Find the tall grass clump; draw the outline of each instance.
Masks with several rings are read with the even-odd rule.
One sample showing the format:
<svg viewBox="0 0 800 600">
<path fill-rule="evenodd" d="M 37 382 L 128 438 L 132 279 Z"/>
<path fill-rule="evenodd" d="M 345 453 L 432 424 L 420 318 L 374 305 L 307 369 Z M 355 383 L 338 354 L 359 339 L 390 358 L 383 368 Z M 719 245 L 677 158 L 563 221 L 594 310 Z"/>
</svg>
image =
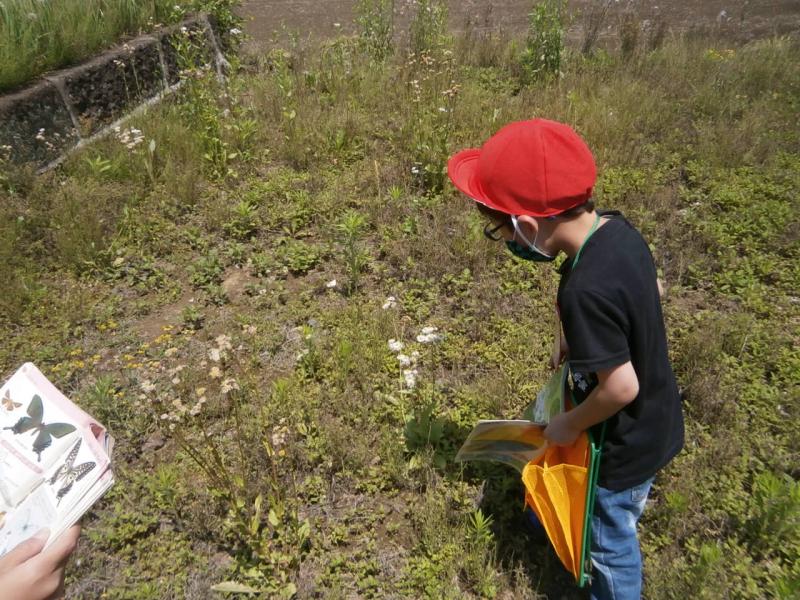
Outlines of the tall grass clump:
<svg viewBox="0 0 800 600">
<path fill-rule="evenodd" d="M 383 62 L 393 51 L 393 26 L 394 0 L 359 0 L 356 6 L 356 20 L 359 26 L 359 39 L 367 53 L 377 62 Z"/>
<path fill-rule="evenodd" d="M 238 0 L 12 0 L 0 3 L 0 92 L 19 86 L 46 71 L 73 64 L 115 43 L 126 36 L 134 36 L 180 20 L 189 12 L 207 12 L 214 15 L 225 38 L 229 36 L 229 30 L 240 23 L 232 9 Z"/>
<path fill-rule="evenodd" d="M 132 35 L 181 18 L 190 3 L 182 0 L 153 0 L 146 2 L 131 0 L 50 0 L 43 2 L 36 0 L 9 0 L 0 4 L 0 91 L 17 86 L 48 70 L 74 63 L 115 42 L 124 35 Z"/>
<path fill-rule="evenodd" d="M 525 47 L 521 60 L 524 73 L 528 82 L 558 75 L 561 71 L 562 55 L 564 48 L 564 32 L 563 17 L 565 8 L 563 0 L 544 0 L 535 4 L 529 16 L 529 24 Z"/>
</svg>

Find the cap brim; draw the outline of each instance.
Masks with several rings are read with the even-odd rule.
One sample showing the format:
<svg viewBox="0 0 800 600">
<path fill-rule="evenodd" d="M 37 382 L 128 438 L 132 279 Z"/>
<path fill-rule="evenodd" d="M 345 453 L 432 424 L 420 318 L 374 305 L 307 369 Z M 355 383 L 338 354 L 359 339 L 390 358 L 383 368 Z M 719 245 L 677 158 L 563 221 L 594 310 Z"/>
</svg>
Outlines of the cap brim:
<svg viewBox="0 0 800 600">
<path fill-rule="evenodd" d="M 452 156 L 448 161 L 447 169 L 449 178 L 456 188 L 474 200 L 489 205 L 493 205 L 481 188 L 477 172 L 478 160 L 481 154 L 481 150 L 473 148 L 461 151 Z"/>
</svg>

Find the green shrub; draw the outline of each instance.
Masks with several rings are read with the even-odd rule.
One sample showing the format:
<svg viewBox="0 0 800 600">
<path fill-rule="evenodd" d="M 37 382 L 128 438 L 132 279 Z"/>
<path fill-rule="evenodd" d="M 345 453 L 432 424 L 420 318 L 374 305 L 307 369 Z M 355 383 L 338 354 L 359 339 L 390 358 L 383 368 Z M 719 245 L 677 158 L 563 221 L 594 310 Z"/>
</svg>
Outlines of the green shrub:
<svg viewBox="0 0 800 600">
<path fill-rule="evenodd" d="M 288 270 L 294 274 L 302 274 L 307 272 L 313 268 L 321 259 L 321 253 L 315 246 L 300 240 L 287 240 L 281 247 L 279 252 L 281 261 Z"/>
<path fill-rule="evenodd" d="M 564 26 L 562 21 L 564 10 L 563 0 L 544 0 L 535 4 L 529 16 L 529 24 L 525 47 L 522 56 L 521 61 L 526 81 L 531 82 L 554 76 L 558 76 L 561 72 L 562 54 L 564 50 L 563 38 L 564 32 Z"/>
<path fill-rule="evenodd" d="M 362 46 L 372 59 L 378 62 L 384 61 L 393 52 L 393 22 L 394 0 L 359 0 L 356 6 L 356 20 L 360 28 L 359 35 Z"/>
<path fill-rule="evenodd" d="M 410 43 L 411 51 L 418 55 L 438 49 L 445 45 L 448 41 L 447 28 L 447 17 L 448 13 L 446 4 L 441 0 L 417 0 L 417 8 L 410 25 Z"/>
</svg>

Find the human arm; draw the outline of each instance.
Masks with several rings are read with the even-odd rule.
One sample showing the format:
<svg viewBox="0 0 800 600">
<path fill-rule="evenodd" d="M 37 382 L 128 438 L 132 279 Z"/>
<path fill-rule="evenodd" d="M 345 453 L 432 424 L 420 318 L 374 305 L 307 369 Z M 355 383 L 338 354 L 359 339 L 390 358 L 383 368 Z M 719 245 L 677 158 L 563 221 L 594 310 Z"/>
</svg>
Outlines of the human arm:
<svg viewBox="0 0 800 600">
<path fill-rule="evenodd" d="M 63 590 L 64 571 L 68 558 L 76 548 L 81 529 L 80 525 L 75 525 L 59 536 L 51 546 L 44 550 L 49 533 L 46 529 L 21 543 L 0 559 L 0 596 L 4 600 L 45 600 L 59 597 Z"/>
<path fill-rule="evenodd" d="M 639 382 L 631 362 L 627 360 L 624 364 L 597 372 L 598 383 L 585 400 L 573 409 L 553 417 L 544 432 L 544 437 L 551 443 L 558 445 L 571 445 L 581 432 L 615 414 L 635 399 L 639 391 Z"/>
</svg>

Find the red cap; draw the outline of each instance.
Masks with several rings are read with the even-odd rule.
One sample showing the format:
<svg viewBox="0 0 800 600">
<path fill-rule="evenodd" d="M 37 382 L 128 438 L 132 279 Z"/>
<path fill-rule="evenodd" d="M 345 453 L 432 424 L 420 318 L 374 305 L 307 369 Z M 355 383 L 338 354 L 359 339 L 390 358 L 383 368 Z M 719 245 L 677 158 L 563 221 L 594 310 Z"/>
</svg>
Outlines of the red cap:
<svg viewBox="0 0 800 600">
<path fill-rule="evenodd" d="M 489 207 L 509 214 L 542 217 L 554 215 L 584 203 L 590 198 L 596 178 L 596 167 L 592 154 L 585 142 L 567 125 L 543 119 L 534 119 L 509 123 L 487 140 L 480 149 L 466 149 L 452 156 L 448 162 L 448 175 L 455 186 L 469 197 Z"/>
</svg>

